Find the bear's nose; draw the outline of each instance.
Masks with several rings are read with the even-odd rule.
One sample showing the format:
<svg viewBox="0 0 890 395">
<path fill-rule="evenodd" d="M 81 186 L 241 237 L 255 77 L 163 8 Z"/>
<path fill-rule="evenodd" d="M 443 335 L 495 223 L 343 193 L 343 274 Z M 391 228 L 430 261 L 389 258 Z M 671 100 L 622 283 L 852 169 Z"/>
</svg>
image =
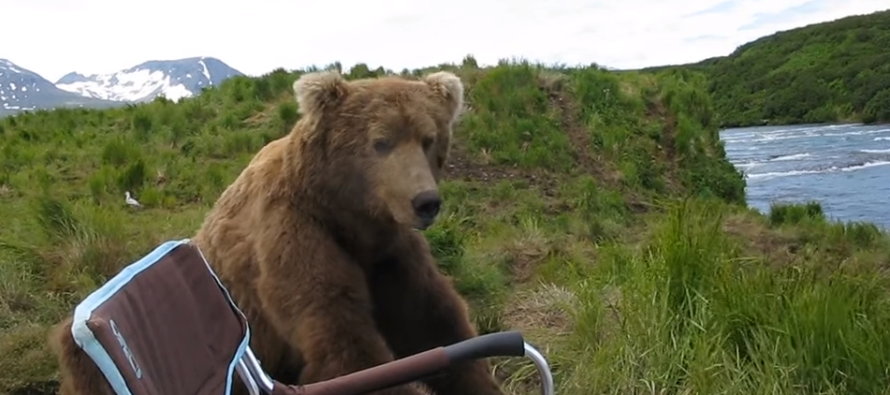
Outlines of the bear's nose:
<svg viewBox="0 0 890 395">
<path fill-rule="evenodd" d="M 442 200 L 437 191 L 433 190 L 429 190 L 417 194 L 412 200 L 412 205 L 417 216 L 422 219 L 427 220 L 435 218 L 441 208 Z"/>
</svg>

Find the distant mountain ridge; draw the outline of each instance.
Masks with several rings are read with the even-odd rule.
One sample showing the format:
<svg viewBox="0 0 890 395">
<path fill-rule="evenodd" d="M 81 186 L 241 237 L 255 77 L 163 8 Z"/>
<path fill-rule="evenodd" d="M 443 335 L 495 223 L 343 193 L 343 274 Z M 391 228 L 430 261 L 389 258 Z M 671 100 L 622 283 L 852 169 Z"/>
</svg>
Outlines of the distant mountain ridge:
<svg viewBox="0 0 890 395">
<path fill-rule="evenodd" d="M 125 70 L 107 74 L 95 74 L 87 76 L 77 73 L 70 73 L 64 76 L 55 83 L 58 88 L 88 97 L 106 100 L 133 102 L 150 101 L 161 95 L 174 101 L 200 93 L 203 88 L 218 85 L 229 78 L 243 74 L 218 59 L 211 57 L 193 57 L 176 60 L 157 60 L 145 62 Z"/>
<path fill-rule="evenodd" d="M 74 72 L 67 74 L 54 83 L 34 72 L 0 57 L 0 116 L 10 115 L 20 111 L 64 107 L 83 107 L 98 108 L 150 101 L 162 95 L 173 101 L 199 94 L 203 88 L 219 85 L 228 78 L 245 75 L 215 57 L 193 57 L 173 60 L 152 60 L 115 73 L 86 75 Z"/>
<path fill-rule="evenodd" d="M 0 58 L 0 116 L 8 115 L 24 110 L 47 109 L 58 107 L 106 107 L 120 104 L 114 102 L 86 97 L 57 88 L 54 84 L 33 71 L 17 65 L 6 59 Z"/>
</svg>

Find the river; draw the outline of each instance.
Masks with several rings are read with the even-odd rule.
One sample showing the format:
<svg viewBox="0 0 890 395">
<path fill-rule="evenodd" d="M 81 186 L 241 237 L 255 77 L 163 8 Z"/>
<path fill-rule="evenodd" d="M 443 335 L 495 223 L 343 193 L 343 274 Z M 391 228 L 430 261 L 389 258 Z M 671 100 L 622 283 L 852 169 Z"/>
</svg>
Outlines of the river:
<svg viewBox="0 0 890 395">
<path fill-rule="evenodd" d="M 773 202 L 802 202 L 814 200 L 820 202 L 827 215 L 835 220 L 872 222 L 886 229 L 890 229 L 890 125 L 843 124 L 839 125 L 798 125 L 725 129 L 721 133 L 729 160 L 746 174 L 748 205 L 766 213 Z"/>
</svg>

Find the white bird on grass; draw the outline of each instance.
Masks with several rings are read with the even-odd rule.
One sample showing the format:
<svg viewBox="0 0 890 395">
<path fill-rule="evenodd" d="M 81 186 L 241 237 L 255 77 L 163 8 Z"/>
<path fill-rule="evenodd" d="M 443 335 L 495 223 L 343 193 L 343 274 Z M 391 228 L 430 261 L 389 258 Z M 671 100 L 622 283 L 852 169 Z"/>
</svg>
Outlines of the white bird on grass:
<svg viewBox="0 0 890 395">
<path fill-rule="evenodd" d="M 136 207 L 141 208 L 142 206 L 140 203 L 133 198 L 132 197 L 129 191 L 126 191 L 125 195 L 127 204 L 132 207 Z"/>
</svg>

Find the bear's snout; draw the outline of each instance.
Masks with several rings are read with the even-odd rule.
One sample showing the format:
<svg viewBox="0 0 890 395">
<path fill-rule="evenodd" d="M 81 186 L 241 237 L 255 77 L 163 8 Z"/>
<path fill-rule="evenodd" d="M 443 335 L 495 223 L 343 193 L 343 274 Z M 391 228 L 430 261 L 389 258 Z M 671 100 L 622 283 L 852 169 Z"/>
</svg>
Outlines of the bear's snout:
<svg viewBox="0 0 890 395">
<path fill-rule="evenodd" d="M 442 200 L 439 194 L 436 190 L 427 190 L 416 195 L 411 202 L 416 216 L 420 219 L 423 225 L 423 228 L 429 227 L 434 221 L 440 210 L 442 204 Z"/>
</svg>

